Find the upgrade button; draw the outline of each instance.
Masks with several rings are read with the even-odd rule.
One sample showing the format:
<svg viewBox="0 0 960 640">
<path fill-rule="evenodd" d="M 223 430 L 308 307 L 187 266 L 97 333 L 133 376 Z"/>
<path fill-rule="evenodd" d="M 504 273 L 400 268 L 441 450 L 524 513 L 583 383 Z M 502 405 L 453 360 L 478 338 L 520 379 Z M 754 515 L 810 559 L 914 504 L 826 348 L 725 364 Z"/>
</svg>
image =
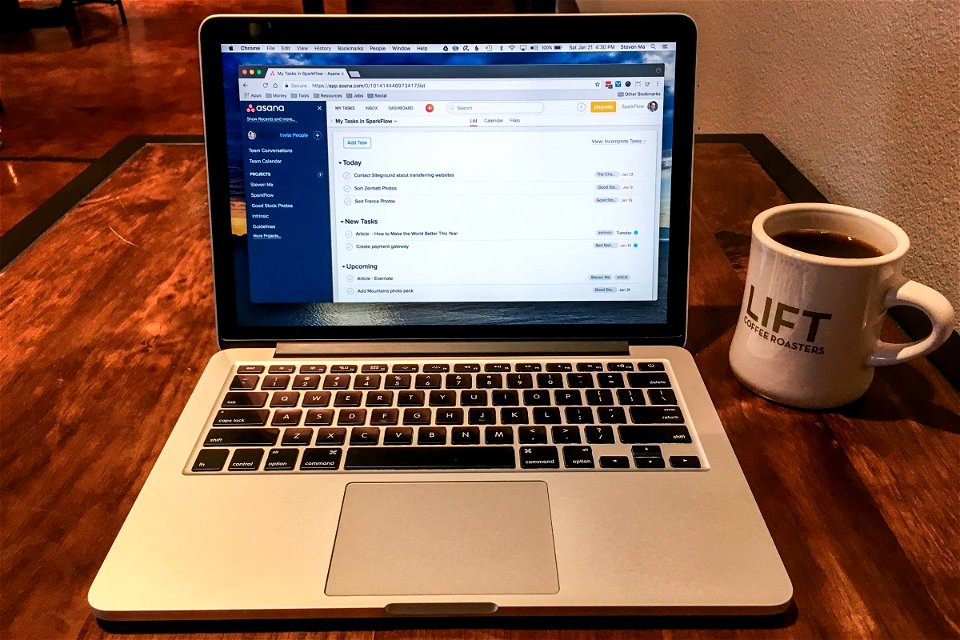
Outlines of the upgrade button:
<svg viewBox="0 0 960 640">
<path fill-rule="evenodd" d="M 616 112 L 617 108 L 617 104 L 616 101 L 591 101 L 590 105 L 590 109 L 592 113 Z"/>
</svg>

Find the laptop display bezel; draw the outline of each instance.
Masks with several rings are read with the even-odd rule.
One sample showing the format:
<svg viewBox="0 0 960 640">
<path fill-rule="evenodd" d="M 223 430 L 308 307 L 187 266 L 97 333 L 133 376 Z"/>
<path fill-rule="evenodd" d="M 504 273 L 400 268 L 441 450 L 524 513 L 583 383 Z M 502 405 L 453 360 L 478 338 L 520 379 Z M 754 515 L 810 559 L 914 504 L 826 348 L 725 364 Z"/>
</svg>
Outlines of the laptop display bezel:
<svg viewBox="0 0 960 640">
<path fill-rule="evenodd" d="M 569 14 L 540 16 L 517 15 L 469 16 L 212 16 L 202 23 L 199 36 L 205 136 L 218 339 L 222 347 L 274 345 L 279 342 L 379 340 L 621 340 L 633 344 L 683 344 L 686 330 L 693 136 L 696 30 L 692 19 L 680 14 L 588 15 Z M 221 44 L 230 43 L 268 44 L 273 43 L 441 43 L 450 41 L 503 42 L 593 42 L 599 39 L 614 42 L 670 41 L 677 42 L 669 246 L 669 271 L 666 322 L 651 324 L 568 324 L 365 326 L 242 326 L 238 322 L 233 250 L 231 239 L 229 188 Z"/>
</svg>

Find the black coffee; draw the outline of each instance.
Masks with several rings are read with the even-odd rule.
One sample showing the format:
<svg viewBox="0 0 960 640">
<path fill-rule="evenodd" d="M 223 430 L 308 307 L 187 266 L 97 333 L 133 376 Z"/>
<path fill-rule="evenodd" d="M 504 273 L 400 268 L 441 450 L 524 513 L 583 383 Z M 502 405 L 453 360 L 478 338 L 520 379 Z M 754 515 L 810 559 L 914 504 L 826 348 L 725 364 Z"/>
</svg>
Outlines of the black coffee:
<svg viewBox="0 0 960 640">
<path fill-rule="evenodd" d="M 869 243 L 854 237 L 831 231 L 812 229 L 801 229 L 788 231 L 772 236 L 774 240 L 789 247 L 803 252 L 827 257 L 842 258 L 868 258 L 881 256 L 884 252 Z"/>
</svg>

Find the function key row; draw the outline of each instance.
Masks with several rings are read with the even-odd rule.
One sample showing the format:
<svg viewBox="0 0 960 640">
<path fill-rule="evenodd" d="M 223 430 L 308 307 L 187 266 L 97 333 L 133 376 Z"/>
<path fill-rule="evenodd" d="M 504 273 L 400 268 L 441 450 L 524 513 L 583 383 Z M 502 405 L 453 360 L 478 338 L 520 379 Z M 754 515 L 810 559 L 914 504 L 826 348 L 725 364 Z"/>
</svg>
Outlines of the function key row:
<svg viewBox="0 0 960 640">
<path fill-rule="evenodd" d="M 459 373 L 478 373 L 482 371 L 490 373 L 525 372 L 594 372 L 604 371 L 604 364 L 599 362 L 559 363 L 554 362 L 545 364 L 537 363 L 521 362 L 516 364 L 506 363 L 459 363 L 454 365 L 433 363 L 423 365 L 423 373 L 446 373 L 451 371 Z M 298 366 L 293 364 L 273 364 L 268 367 L 264 365 L 239 365 L 236 373 L 257 375 L 266 372 L 270 374 L 322 374 L 328 372 L 327 364 L 306 364 Z M 337 364 L 329 366 L 329 373 L 389 373 L 420 373 L 420 365 L 399 363 L 392 366 L 385 364 L 365 364 L 360 366 L 352 364 Z M 664 364 L 657 362 L 611 362 L 606 364 L 606 371 L 628 372 L 633 371 L 649 372 L 664 371 Z"/>
</svg>

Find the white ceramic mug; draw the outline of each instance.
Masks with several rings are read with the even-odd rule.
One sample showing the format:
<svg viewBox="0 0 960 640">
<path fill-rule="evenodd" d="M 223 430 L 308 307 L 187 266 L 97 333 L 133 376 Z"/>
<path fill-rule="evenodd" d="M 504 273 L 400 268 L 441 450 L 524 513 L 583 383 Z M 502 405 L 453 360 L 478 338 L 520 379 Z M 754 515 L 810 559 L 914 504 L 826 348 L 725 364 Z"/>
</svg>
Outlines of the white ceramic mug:
<svg viewBox="0 0 960 640">
<path fill-rule="evenodd" d="M 742 307 L 730 352 L 730 364 L 737 379 L 757 394 L 780 403 L 801 408 L 828 408 L 843 405 L 864 395 L 872 380 L 875 367 L 896 364 L 922 356 L 942 345 L 951 332 L 955 313 L 946 298 L 935 290 L 904 277 L 900 270 L 910 242 L 905 232 L 895 224 L 875 214 L 845 206 L 815 203 L 796 203 L 772 208 L 758 215 L 753 222 L 751 249 Z M 852 258 L 828 257 L 791 248 L 772 238 L 788 231 L 819 230 L 856 238 L 878 249 L 878 257 Z M 926 313 L 933 327 L 930 336 L 912 343 L 893 344 L 880 341 L 879 334 L 887 307 L 909 305 Z"/>
</svg>

